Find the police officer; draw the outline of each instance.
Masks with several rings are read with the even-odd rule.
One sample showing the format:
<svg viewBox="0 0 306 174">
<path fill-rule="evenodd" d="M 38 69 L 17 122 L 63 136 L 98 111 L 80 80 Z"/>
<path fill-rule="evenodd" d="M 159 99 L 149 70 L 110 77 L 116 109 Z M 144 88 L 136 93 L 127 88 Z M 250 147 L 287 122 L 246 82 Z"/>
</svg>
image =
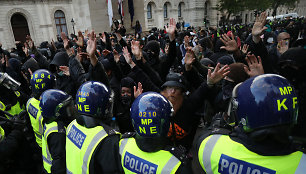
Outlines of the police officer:
<svg viewBox="0 0 306 174">
<path fill-rule="evenodd" d="M 60 90 L 54 89 L 49 89 L 44 92 L 41 96 L 39 106 L 41 110 L 41 114 L 44 119 L 43 120 L 44 128 L 42 140 L 42 151 L 44 171 L 46 173 L 58 174 L 61 173 L 63 174 L 66 173 L 65 145 L 66 139 L 66 131 L 65 126 L 69 124 L 67 122 L 74 112 L 73 113 L 74 103 L 72 97 Z"/>
<path fill-rule="evenodd" d="M 206 173 L 219 173 L 270 174 L 274 173 L 299 174 L 305 173 L 306 169 L 306 154 L 293 148 L 289 137 L 293 124 L 297 122 L 298 100 L 295 91 L 288 81 L 282 76 L 271 74 L 265 74 L 248 79 L 244 82 L 239 84 L 234 88 L 230 108 L 232 112 L 236 117 L 238 125 L 234 132 L 227 134 L 222 134 L 221 131 L 216 130 L 208 136 L 202 136 L 199 140 L 197 146 L 199 163 Z"/>
<path fill-rule="evenodd" d="M 54 88 L 55 82 L 55 77 L 47 70 L 43 69 L 39 69 L 33 73 L 30 82 L 32 91 L 32 95 L 33 97 L 29 99 L 26 105 L 26 109 L 29 115 L 29 116 L 31 123 L 36 139 L 37 144 L 41 147 L 41 140 L 43 131 L 42 120 L 43 122 L 43 117 L 41 116 L 41 112 L 39 106 L 39 98 L 40 96 L 45 90 Z"/>
<path fill-rule="evenodd" d="M 15 115 L 19 114 L 20 112 L 24 110 L 24 107 L 27 100 L 27 96 L 26 96 L 21 92 L 19 91 L 20 83 L 15 80 L 10 76 L 6 73 L 4 73 L 0 72 L 0 110 L 5 111 L 14 116 Z M 6 115 L 7 118 L 11 120 L 10 116 Z"/>
<path fill-rule="evenodd" d="M 184 152 L 178 148 L 173 147 L 171 142 L 167 137 L 168 132 L 170 125 L 170 118 L 173 113 L 173 109 L 171 104 L 165 97 L 158 93 L 152 92 L 148 92 L 140 95 L 133 103 L 131 109 L 131 116 L 133 125 L 136 132 L 135 137 L 127 136 L 121 140 L 120 143 L 120 148 L 121 162 L 125 173 L 192 173 L 185 156 Z"/>
<path fill-rule="evenodd" d="M 102 83 L 93 81 L 88 81 L 81 85 L 77 92 L 76 101 L 78 112 L 80 116 L 70 123 L 67 128 L 66 149 L 67 173 L 71 173 L 75 174 L 82 173 L 122 173 L 119 154 L 119 145 L 120 135 L 110 128 L 110 127 L 104 123 L 112 117 L 112 95 L 110 90 Z"/>
</svg>

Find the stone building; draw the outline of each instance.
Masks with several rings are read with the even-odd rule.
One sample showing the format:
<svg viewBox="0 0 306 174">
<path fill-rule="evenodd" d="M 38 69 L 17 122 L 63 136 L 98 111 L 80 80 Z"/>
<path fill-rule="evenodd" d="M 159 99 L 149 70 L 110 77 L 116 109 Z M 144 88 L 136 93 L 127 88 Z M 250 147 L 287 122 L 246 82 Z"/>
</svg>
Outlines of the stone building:
<svg viewBox="0 0 306 174">
<path fill-rule="evenodd" d="M 276 14 L 277 15 L 282 15 L 290 13 L 296 13 L 300 16 L 306 16 L 306 0 L 299 0 L 299 2 L 295 4 L 295 7 L 291 8 L 286 7 L 282 6 L 277 9 Z M 253 23 L 255 20 L 255 18 L 254 11 L 245 11 L 240 14 L 242 19 L 242 23 L 249 24 L 249 23 Z M 268 16 L 272 16 L 273 10 L 271 9 L 267 9 L 269 10 L 266 10 Z"/>
<path fill-rule="evenodd" d="M 5 49 L 13 47 L 16 41 L 24 41 L 26 35 L 31 35 L 34 42 L 39 43 L 53 39 L 55 40 L 60 32 L 65 32 L 68 34 L 76 32 L 79 30 L 84 31 L 93 29 L 98 33 L 105 31 L 110 31 L 110 30 L 106 0 L 0 0 L 0 41 Z M 134 0 L 134 4 L 135 12 L 134 19 L 139 21 L 144 24 L 145 23 L 143 15 L 144 11 L 143 0 Z M 124 4 L 125 18 L 127 29 L 130 30 L 130 18 L 128 12 L 127 0 Z M 113 12 L 113 18 L 117 18 L 121 17 L 118 13 L 117 0 L 112 0 Z M 74 24 L 72 22 L 71 22 L 73 18 Z"/>
<path fill-rule="evenodd" d="M 37 43 L 50 40 L 55 39 L 60 32 L 75 33 L 79 30 L 84 31 L 93 29 L 98 33 L 111 30 L 109 23 L 107 5 L 107 0 L 0 0 L 0 41 L 4 48 L 10 48 L 14 46 L 15 41 L 24 41 L 27 34 L 31 35 L 32 39 Z M 139 20 L 142 26 L 143 31 L 147 31 L 154 27 L 162 28 L 169 23 L 169 19 L 173 17 L 179 22 L 183 22 L 188 26 L 217 26 L 223 14 L 214 9 L 217 6 L 218 0 L 133 0 L 134 4 L 134 19 L 132 25 L 135 25 L 135 21 Z M 291 10 L 283 7 L 279 9 L 277 14 L 287 13 L 293 11 L 300 15 L 306 16 L 306 0 L 301 0 L 296 8 Z M 125 14 L 123 19 L 124 25 L 128 32 L 133 32 L 128 6 L 128 0 L 123 0 L 123 9 Z M 250 23 L 254 21 L 254 15 L 253 11 L 247 11 L 240 14 L 243 23 Z M 112 0 L 113 14 L 113 19 L 121 19 L 118 10 L 118 0 Z M 205 20 L 210 22 L 204 23 Z"/>
<path fill-rule="evenodd" d="M 218 0 L 161 0 L 144 0 L 145 14 L 146 24 L 146 28 L 153 28 L 151 27 L 163 28 L 169 21 L 169 17 L 175 18 L 179 23 L 184 21 L 185 25 L 196 26 L 204 26 L 204 18 L 211 22 L 205 25 L 216 25 L 217 17 L 217 11 L 212 7 L 216 7 Z"/>
<path fill-rule="evenodd" d="M 56 38 L 60 32 L 75 33 L 79 30 L 84 31 L 94 29 L 97 33 L 110 30 L 108 19 L 108 13 L 106 0 L 0 0 L 0 41 L 4 48 L 9 48 L 14 46 L 15 41 L 24 41 L 27 34 L 31 35 L 32 39 L 37 43 L 44 41 L 49 41 Z M 132 25 L 135 25 L 135 21 L 139 20 L 144 31 L 146 31 L 154 27 L 161 28 L 169 22 L 169 18 L 173 17 L 178 21 L 183 22 L 187 25 L 196 26 L 204 26 L 204 16 L 210 23 L 205 25 L 216 25 L 217 11 L 211 9 L 216 6 L 217 0 L 134 0 L 134 21 Z M 128 32 L 132 32 L 131 23 L 128 7 L 128 0 L 123 0 L 124 17 L 123 21 Z M 121 19 L 118 11 L 117 0 L 112 0 L 114 19 Z M 72 18 L 74 22 L 72 24 Z"/>
</svg>

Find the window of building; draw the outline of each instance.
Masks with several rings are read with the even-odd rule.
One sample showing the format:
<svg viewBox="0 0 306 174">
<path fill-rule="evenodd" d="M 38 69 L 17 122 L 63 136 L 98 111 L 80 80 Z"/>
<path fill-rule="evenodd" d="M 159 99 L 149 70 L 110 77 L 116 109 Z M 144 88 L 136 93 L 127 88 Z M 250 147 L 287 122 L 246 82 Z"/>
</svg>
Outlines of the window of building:
<svg viewBox="0 0 306 174">
<path fill-rule="evenodd" d="M 147 6 L 147 19 L 152 19 L 152 6 L 153 5 L 149 4 Z"/>
<path fill-rule="evenodd" d="M 55 19 L 56 28 L 57 30 L 57 34 L 60 35 L 61 33 L 62 32 L 66 33 L 67 36 L 68 34 L 66 22 L 65 15 L 63 11 L 59 10 L 57 10 L 54 15 Z"/>
<path fill-rule="evenodd" d="M 165 2 L 163 9 L 164 11 L 164 18 L 168 18 L 168 13 L 167 8 L 168 10 L 167 5 Z"/>
<path fill-rule="evenodd" d="M 182 10 L 181 12 L 182 8 L 182 4 L 180 3 L 179 2 L 178 9 L 178 17 L 182 17 Z"/>
</svg>

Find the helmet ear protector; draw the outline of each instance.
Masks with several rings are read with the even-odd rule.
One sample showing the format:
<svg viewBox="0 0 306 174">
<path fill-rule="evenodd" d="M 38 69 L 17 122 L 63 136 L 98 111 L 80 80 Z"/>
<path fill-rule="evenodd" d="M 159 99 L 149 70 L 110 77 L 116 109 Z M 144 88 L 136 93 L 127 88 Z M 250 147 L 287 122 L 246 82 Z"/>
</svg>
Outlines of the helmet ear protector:
<svg viewBox="0 0 306 174">
<path fill-rule="evenodd" d="M 115 96 L 113 90 L 110 90 L 110 92 L 111 92 L 109 97 L 109 101 L 106 108 L 104 115 L 102 118 L 107 119 L 109 119 L 113 117 L 113 112 L 114 102 L 114 98 Z M 98 113 L 101 114 L 103 113 Z"/>
<path fill-rule="evenodd" d="M 229 103 L 228 108 L 226 121 L 229 125 L 234 126 L 238 125 L 237 115 L 236 112 L 238 108 L 238 100 L 237 102 L 238 90 L 239 86 L 243 83 L 242 82 L 238 84 L 234 87 L 234 88 L 232 92 L 232 96 Z"/>
<path fill-rule="evenodd" d="M 17 91 L 15 90 L 19 90 L 18 89 L 21 84 L 22 83 L 20 83 L 15 80 L 10 76 L 6 73 L 4 73 L 0 72 L 0 84 L 6 87 L 7 89 Z"/>
<path fill-rule="evenodd" d="M 75 107 L 73 98 L 70 95 L 69 97 L 59 104 L 57 106 L 55 110 L 55 116 L 58 117 L 62 115 L 63 114 L 64 114 L 68 117 L 72 117 L 77 115 L 78 113 Z"/>
</svg>

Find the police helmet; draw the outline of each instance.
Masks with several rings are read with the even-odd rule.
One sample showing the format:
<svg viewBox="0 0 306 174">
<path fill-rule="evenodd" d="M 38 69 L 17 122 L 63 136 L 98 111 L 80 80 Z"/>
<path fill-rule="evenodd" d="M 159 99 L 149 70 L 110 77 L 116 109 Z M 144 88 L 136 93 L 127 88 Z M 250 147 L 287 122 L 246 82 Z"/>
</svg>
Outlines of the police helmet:
<svg viewBox="0 0 306 174">
<path fill-rule="evenodd" d="M 33 73 L 30 81 L 32 92 L 35 98 L 38 98 L 44 91 L 48 89 L 52 89 L 55 85 L 55 78 L 48 70 L 44 69 L 41 69 L 37 70 Z"/>
<path fill-rule="evenodd" d="M 298 101 L 297 96 L 294 89 L 288 81 L 288 80 L 283 77 L 279 75 L 273 74 L 263 74 L 265 75 L 256 76 L 249 79 L 244 82 L 237 85 L 236 86 L 233 91 L 233 97 L 231 103 L 231 110 L 235 112 L 236 114 L 237 123 L 243 126 L 244 131 L 251 132 L 260 129 L 268 128 L 283 125 L 291 125 L 297 123 L 298 109 Z"/>
<path fill-rule="evenodd" d="M 40 97 L 40 102 L 39 106 L 41 110 L 41 113 L 44 119 L 48 121 L 52 121 L 64 116 L 66 117 L 70 117 L 73 115 L 74 103 L 72 97 L 64 92 L 60 90 L 56 89 L 49 89 L 42 93 Z"/>
<path fill-rule="evenodd" d="M 172 105 L 165 97 L 158 93 L 154 92 L 146 92 L 137 97 L 133 103 L 131 107 L 131 115 L 132 123 L 136 132 L 140 137 L 151 138 L 166 137 L 169 130 L 170 124 L 170 117 L 172 116 L 173 110 Z"/>
<path fill-rule="evenodd" d="M 78 112 L 81 115 L 88 116 L 100 119 L 108 119 L 112 117 L 113 94 L 103 83 L 94 81 L 88 81 L 81 85 L 77 92 L 76 97 L 76 101 Z"/>
</svg>

